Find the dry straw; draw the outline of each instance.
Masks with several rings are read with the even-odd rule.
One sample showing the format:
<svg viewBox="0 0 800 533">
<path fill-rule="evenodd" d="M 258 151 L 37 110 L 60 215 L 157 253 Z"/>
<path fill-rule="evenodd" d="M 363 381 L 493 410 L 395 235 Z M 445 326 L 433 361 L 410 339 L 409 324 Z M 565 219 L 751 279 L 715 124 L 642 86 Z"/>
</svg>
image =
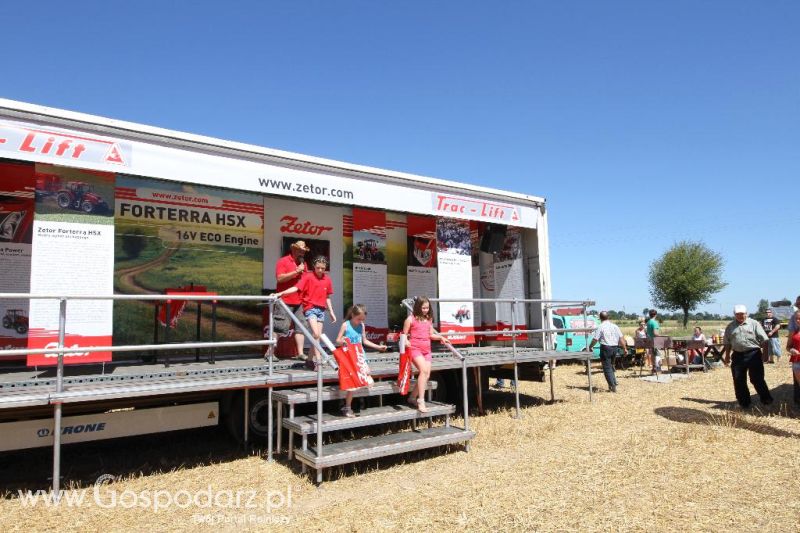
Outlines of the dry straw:
<svg viewBox="0 0 800 533">
<path fill-rule="evenodd" d="M 153 468 L 160 454 L 182 455 L 159 438 L 154 449 L 134 453 L 147 466 L 128 473 L 128 478 L 112 485 L 119 490 L 201 490 L 210 485 L 216 490 L 292 491 L 292 507 L 273 511 L 277 521 L 268 528 L 310 531 L 438 530 L 605 531 L 800 531 L 800 411 L 792 405 L 789 363 L 767 366 L 767 380 L 777 395 L 774 406 L 743 412 L 735 408 L 729 369 L 720 369 L 663 385 L 636 380 L 630 371 L 619 371 L 619 393 L 598 392 L 592 405 L 586 400 L 585 377 L 579 366 L 563 365 L 556 369 L 557 404 L 545 404 L 549 383 L 522 383 L 526 406 L 519 421 L 512 418 L 513 396 L 507 392 L 491 393 L 486 399 L 491 411 L 485 416 L 471 418 L 478 435 L 469 454 L 454 447 L 448 455 L 437 451 L 332 470 L 320 489 L 281 459 L 271 465 L 258 456 L 209 457 L 184 468 Z M 189 508 L 157 513 L 144 509 L 102 509 L 95 506 L 50 511 L 25 509 L 13 494 L 0 501 L 0 523 L 7 529 L 68 531 L 117 530 L 176 531 L 266 529 L 262 523 L 224 523 L 252 512 L 239 509 L 216 510 L 218 523 L 212 527 L 197 523 L 198 515 L 208 511 Z M 98 449 L 108 457 L 115 449 L 115 444 Z M 596 368 L 595 383 L 605 384 Z"/>
</svg>

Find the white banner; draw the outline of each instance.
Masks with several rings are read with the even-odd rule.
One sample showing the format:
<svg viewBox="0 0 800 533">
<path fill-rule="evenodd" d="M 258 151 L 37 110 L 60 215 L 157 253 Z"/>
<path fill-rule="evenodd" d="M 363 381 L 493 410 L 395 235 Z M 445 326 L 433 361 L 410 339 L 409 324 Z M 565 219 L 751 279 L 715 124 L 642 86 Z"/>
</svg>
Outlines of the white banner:
<svg viewBox="0 0 800 533">
<path fill-rule="evenodd" d="M 437 234 L 439 289 L 439 297 L 443 299 L 451 299 L 464 298 L 471 301 L 473 292 L 472 279 L 470 226 L 468 222 L 451 219 L 437 219 Z M 473 331 L 473 302 L 464 302 L 442 302 L 439 307 L 440 331 L 445 332 Z M 474 343 L 474 336 L 466 334 L 462 336 L 449 336 L 453 344 Z"/>
<path fill-rule="evenodd" d="M 228 188 L 274 195 L 396 211 L 400 205 L 407 212 L 489 222 L 498 222 L 535 229 L 538 210 L 531 206 L 452 193 L 432 184 L 411 181 L 407 187 L 375 176 L 370 179 L 356 179 L 328 173 L 290 168 L 191 149 L 179 149 L 141 141 L 102 137 L 91 133 L 0 119 L 0 156 L 29 161 L 40 161 L 72 167 L 126 173 L 134 175 L 211 186 L 223 185 Z M 221 175 L 225 177 L 224 183 L 219 182 Z"/>
<path fill-rule="evenodd" d="M 146 409 L 127 410 L 97 414 L 63 417 L 61 427 L 62 443 L 66 444 L 140 435 L 218 425 L 219 409 L 216 402 L 192 404 Z M 0 424 L 0 452 L 49 446 L 53 445 L 53 419 L 40 419 Z"/>
<path fill-rule="evenodd" d="M 522 239 L 521 232 L 516 228 L 508 228 L 503 250 L 495 256 L 494 270 L 495 292 L 495 298 L 502 299 L 525 298 L 524 278 L 522 252 Z M 500 330 L 512 328 L 512 314 L 511 303 L 498 303 L 496 312 L 497 326 Z M 518 304 L 515 309 L 513 323 L 517 329 L 525 329 L 526 319 L 525 304 Z M 518 340 L 527 338 L 527 336 L 519 336 Z M 499 340 L 505 340 L 505 337 L 498 337 Z"/>
<path fill-rule="evenodd" d="M 34 220 L 34 226 L 31 277 L 31 294 L 105 295 L 113 294 L 114 228 L 111 224 L 89 224 L 42 220 Z M 75 300 L 68 302 L 66 320 L 66 345 L 70 347 L 111 345 L 113 304 L 112 300 Z M 58 340 L 59 322 L 59 301 L 34 299 L 30 306 L 29 348 L 44 348 Z M 110 352 L 64 354 L 66 363 L 75 363 L 111 360 Z M 30 355 L 28 365 L 56 364 L 56 358 L 52 356 Z"/>
</svg>

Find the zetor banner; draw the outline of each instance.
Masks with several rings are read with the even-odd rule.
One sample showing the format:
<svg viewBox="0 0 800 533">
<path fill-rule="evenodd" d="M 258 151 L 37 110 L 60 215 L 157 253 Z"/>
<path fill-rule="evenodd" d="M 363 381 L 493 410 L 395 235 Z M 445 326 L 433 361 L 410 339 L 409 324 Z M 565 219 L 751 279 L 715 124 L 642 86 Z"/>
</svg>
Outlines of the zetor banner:
<svg viewBox="0 0 800 533">
<path fill-rule="evenodd" d="M 437 232 L 439 297 L 443 299 L 451 299 L 464 298 L 469 300 L 473 297 L 470 223 L 466 221 L 446 218 L 437 219 Z M 473 331 L 473 302 L 440 303 L 439 328 L 441 332 Z M 449 337 L 453 344 L 466 344 L 474 342 L 474 335 L 466 335 Z"/>
<path fill-rule="evenodd" d="M 366 324 L 366 336 L 373 342 L 384 342 L 388 333 L 388 319 L 387 264 L 386 257 L 387 251 L 386 212 L 353 208 L 353 303 L 365 305 L 370 316 Z"/>
<path fill-rule="evenodd" d="M 0 292 L 9 293 L 28 293 L 30 289 L 31 250 L 32 232 L 35 206 L 34 197 L 34 165 L 29 163 L 0 162 L 0 268 L 4 274 L 0 278 Z M 29 303 L 27 299 L 2 299 L 0 303 L 0 317 L 2 324 L 0 331 L 0 347 L 10 349 L 27 347 L 27 334 L 29 326 Z"/>
<path fill-rule="evenodd" d="M 429 216 L 407 215 L 407 292 L 408 297 L 422 296 L 433 298 L 438 296 L 437 276 L 436 231 L 436 219 Z M 433 306 L 434 323 L 436 323 L 438 315 L 437 306 Z"/>
<path fill-rule="evenodd" d="M 36 212 L 34 220 L 32 244 L 31 293 L 43 295 L 67 294 L 72 295 L 113 295 L 114 239 L 114 175 L 96 171 L 88 171 L 36 163 Z M 112 300 L 74 300 L 67 303 L 65 347 L 74 348 L 112 345 Z M 59 303 L 54 300 L 31 300 L 28 348 L 54 348 L 58 346 L 59 324 Z M 111 361 L 111 351 L 64 354 L 64 364 Z M 28 366 L 53 365 L 57 363 L 57 355 L 35 355 L 28 355 Z"/>
</svg>

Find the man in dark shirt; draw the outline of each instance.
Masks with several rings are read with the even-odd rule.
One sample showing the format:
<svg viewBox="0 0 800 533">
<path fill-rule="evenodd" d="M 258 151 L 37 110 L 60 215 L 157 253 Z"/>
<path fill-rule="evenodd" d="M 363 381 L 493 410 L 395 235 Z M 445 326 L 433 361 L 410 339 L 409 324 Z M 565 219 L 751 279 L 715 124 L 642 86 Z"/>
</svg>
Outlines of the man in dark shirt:
<svg viewBox="0 0 800 533">
<path fill-rule="evenodd" d="M 781 325 L 780 320 L 773 315 L 773 309 L 769 308 L 766 312 L 766 318 L 762 319 L 761 324 L 769 339 L 767 343 L 765 356 L 768 358 L 765 362 L 772 363 L 776 363 L 775 358 L 781 359 L 781 350 L 779 336 Z"/>
</svg>

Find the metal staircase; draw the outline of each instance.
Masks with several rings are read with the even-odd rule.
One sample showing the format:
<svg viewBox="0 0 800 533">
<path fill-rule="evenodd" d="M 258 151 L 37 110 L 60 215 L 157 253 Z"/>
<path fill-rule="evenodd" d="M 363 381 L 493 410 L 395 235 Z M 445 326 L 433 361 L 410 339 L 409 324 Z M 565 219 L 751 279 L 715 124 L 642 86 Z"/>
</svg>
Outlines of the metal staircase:
<svg viewBox="0 0 800 533">
<path fill-rule="evenodd" d="M 321 425 L 318 415 L 294 416 L 296 406 L 317 402 L 318 396 L 316 387 L 276 391 L 272 397 L 278 405 L 279 426 L 289 432 L 288 458 L 300 461 L 304 472 L 307 466 L 315 469 L 317 482 L 321 482 L 324 468 L 457 443 L 467 442 L 475 436 L 474 432 L 451 426 L 451 416 L 456 410 L 455 405 L 427 401 L 428 413 L 421 413 L 416 408 L 406 404 L 383 404 L 384 396 L 399 393 L 397 386 L 391 382 L 378 382 L 371 388 L 355 391 L 355 397 L 381 397 L 381 405 L 364 409 L 354 418 L 323 413 Z M 389 424 L 411 421 L 411 431 L 392 432 L 381 435 L 334 443 L 309 447 L 308 437 L 315 434 L 370 427 L 384 427 Z M 323 387 L 322 394 L 323 401 L 342 399 L 346 394 L 337 387 Z M 301 449 L 294 450 L 294 435 L 301 437 Z M 433 420 L 444 417 L 444 426 L 433 427 Z M 428 382 L 428 396 L 437 386 L 436 382 Z M 419 421 L 428 421 L 427 428 L 423 429 L 418 428 Z M 289 412 L 287 419 L 281 416 L 286 407 Z M 279 433 L 277 451 L 281 449 L 281 438 Z"/>
</svg>

